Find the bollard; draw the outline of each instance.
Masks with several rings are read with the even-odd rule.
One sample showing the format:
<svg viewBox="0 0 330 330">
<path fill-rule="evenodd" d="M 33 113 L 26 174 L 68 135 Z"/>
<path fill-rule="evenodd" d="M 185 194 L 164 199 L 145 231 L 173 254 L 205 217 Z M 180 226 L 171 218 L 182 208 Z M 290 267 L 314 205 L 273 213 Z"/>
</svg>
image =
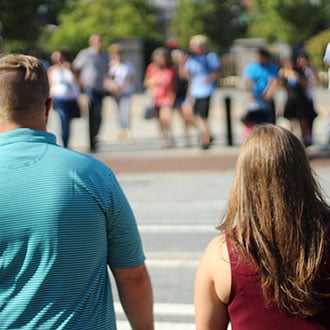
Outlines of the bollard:
<svg viewBox="0 0 330 330">
<path fill-rule="evenodd" d="M 231 98 L 230 96 L 226 96 L 225 99 L 226 118 L 227 134 L 227 144 L 228 146 L 232 146 L 233 144 L 232 132 L 231 113 Z"/>
</svg>

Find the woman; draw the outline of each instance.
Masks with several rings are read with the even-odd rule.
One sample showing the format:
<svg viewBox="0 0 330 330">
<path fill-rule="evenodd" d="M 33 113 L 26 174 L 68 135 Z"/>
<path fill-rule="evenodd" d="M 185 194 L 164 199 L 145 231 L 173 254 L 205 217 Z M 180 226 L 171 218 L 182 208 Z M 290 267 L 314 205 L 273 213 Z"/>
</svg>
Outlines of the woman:
<svg viewBox="0 0 330 330">
<path fill-rule="evenodd" d="M 287 92 L 287 99 L 284 108 L 284 112 L 283 116 L 290 121 L 292 131 L 294 128 L 294 122 L 296 119 L 299 123 L 301 134 L 301 138 L 306 147 L 312 144 L 312 123 L 316 116 L 313 105 L 308 96 L 307 90 L 307 79 L 302 69 L 296 66 L 294 61 L 290 59 L 284 59 L 282 67 L 279 72 L 279 76 Z"/>
<path fill-rule="evenodd" d="M 227 211 L 223 222 L 219 227 L 221 234 L 212 240 L 203 254 L 196 274 L 195 295 L 196 324 L 198 330 L 213 330 L 226 329 L 230 321 L 233 329 L 255 330 L 262 329 L 297 329 L 301 330 L 318 329 L 329 329 L 330 301 L 330 211 L 313 176 L 304 148 L 299 139 L 286 129 L 269 124 L 256 127 L 245 141 L 239 156 L 232 190 Z"/>
<path fill-rule="evenodd" d="M 68 143 L 70 135 L 70 124 L 72 119 L 80 116 L 80 110 L 78 102 L 80 91 L 78 83 L 71 69 L 71 65 L 67 57 L 66 52 L 59 50 L 55 50 L 51 56 L 52 64 L 48 70 L 48 75 L 50 87 L 50 93 L 53 99 L 53 106 L 59 115 L 61 123 L 61 133 L 63 145 L 64 147 L 68 147 Z"/>
<path fill-rule="evenodd" d="M 176 73 L 175 69 L 171 63 L 170 55 L 167 49 L 162 47 L 159 47 L 154 50 L 152 54 L 152 62 L 147 66 L 145 76 L 144 85 L 150 92 L 152 96 L 156 111 L 156 115 L 159 121 L 161 138 L 162 142 L 162 147 L 169 148 L 174 146 L 171 127 L 172 116 L 172 112 L 176 96 L 176 88 L 175 83 L 176 77 Z"/>
<path fill-rule="evenodd" d="M 310 144 L 314 143 L 313 142 L 313 125 L 314 119 L 318 116 L 314 104 L 314 87 L 318 80 L 317 71 L 312 65 L 307 54 L 302 53 L 297 57 L 296 62 L 297 67 L 303 72 L 306 78 L 306 94 L 309 104 L 309 111 L 308 122 L 310 134 Z"/>
<path fill-rule="evenodd" d="M 116 104 L 117 120 L 120 131 L 119 130 L 118 138 L 129 139 L 132 137 L 131 132 L 130 107 L 131 97 L 135 90 L 135 69 L 133 65 L 130 61 L 124 60 L 123 53 L 123 46 L 117 42 L 109 46 L 108 51 L 110 60 L 109 65 L 109 73 L 106 77 L 104 83 L 106 88 L 114 99 Z"/>
</svg>

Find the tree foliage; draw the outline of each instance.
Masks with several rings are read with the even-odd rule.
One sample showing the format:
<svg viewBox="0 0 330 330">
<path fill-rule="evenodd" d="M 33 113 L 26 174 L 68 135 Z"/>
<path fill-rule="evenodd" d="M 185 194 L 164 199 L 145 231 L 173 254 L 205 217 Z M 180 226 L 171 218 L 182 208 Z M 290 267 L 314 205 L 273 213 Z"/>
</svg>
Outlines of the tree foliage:
<svg viewBox="0 0 330 330">
<path fill-rule="evenodd" d="M 294 0 L 254 0 L 250 10 L 250 15 L 254 18 L 249 27 L 249 35 L 253 37 L 263 37 L 270 41 L 278 41 L 291 43 L 298 40 L 303 41 L 323 30 L 329 26 L 330 12 L 330 4 L 328 0 L 302 0 L 298 1 Z"/>
<path fill-rule="evenodd" d="M 325 70 L 327 69 L 323 63 L 323 59 L 325 52 L 327 44 L 330 42 L 330 29 L 327 29 L 316 35 L 312 37 L 306 41 L 304 46 L 306 51 L 310 57 L 312 63 L 320 70 Z"/>
<path fill-rule="evenodd" d="M 225 51 L 230 45 L 234 39 L 244 36 L 248 25 L 248 17 L 244 8 L 239 3 L 239 1 L 229 0 L 222 1 L 214 0 L 178 0 L 175 17 L 170 25 L 171 31 L 176 37 L 179 43 L 182 47 L 186 47 L 191 36 L 195 34 L 206 34 L 209 38 L 214 49 L 219 52 Z"/>
<path fill-rule="evenodd" d="M 157 10 L 148 0 L 0 0 L 0 24 L 4 41 L 4 47 L 6 51 L 24 51 L 29 48 L 37 46 L 48 53 L 55 48 L 64 47 L 76 52 L 87 45 L 88 36 L 95 32 L 101 33 L 107 43 L 117 39 L 129 37 L 139 37 L 154 45 L 162 44 L 167 36 L 176 37 L 181 47 L 187 47 L 191 34 L 206 34 L 210 39 L 212 48 L 220 54 L 227 51 L 235 39 L 243 37 L 252 37 L 265 38 L 269 41 L 276 41 L 292 43 L 296 41 L 304 42 L 312 36 L 330 27 L 330 4 L 329 0 L 195 0 L 177 0 L 177 6 L 173 20 L 168 25 L 169 30 L 167 35 L 159 30 L 159 18 Z"/>
<path fill-rule="evenodd" d="M 0 2 L 0 20 L 2 23 L 2 34 L 3 38 L 7 40 L 11 40 L 17 47 L 22 48 L 26 46 L 30 43 L 37 38 L 40 25 L 37 15 L 37 9 L 40 3 L 40 0 L 26 0 L 26 5 L 22 6 L 21 1 L 15 0 L 4 0 Z"/>
<path fill-rule="evenodd" d="M 157 19 L 157 12 L 155 8 L 148 4 L 147 0 L 98 0 L 92 1 L 80 0 L 76 0 L 69 5 L 59 16 L 59 26 L 57 30 L 50 34 L 46 33 L 48 41 L 47 46 L 49 50 L 60 47 L 64 47 L 69 48 L 75 52 L 86 46 L 89 35 L 93 33 L 99 33 L 103 36 L 105 43 L 109 43 L 113 40 L 126 37 L 138 37 L 155 40 L 160 40 L 162 36 L 156 31 Z"/>
<path fill-rule="evenodd" d="M 0 0 L 0 22 L 2 26 L 2 36 L 5 41 L 4 46 L 7 51 L 22 51 L 36 46 L 37 40 L 45 23 L 55 23 L 57 13 L 63 6 L 66 0 L 27 0 L 23 1 L 19 0 Z"/>
</svg>

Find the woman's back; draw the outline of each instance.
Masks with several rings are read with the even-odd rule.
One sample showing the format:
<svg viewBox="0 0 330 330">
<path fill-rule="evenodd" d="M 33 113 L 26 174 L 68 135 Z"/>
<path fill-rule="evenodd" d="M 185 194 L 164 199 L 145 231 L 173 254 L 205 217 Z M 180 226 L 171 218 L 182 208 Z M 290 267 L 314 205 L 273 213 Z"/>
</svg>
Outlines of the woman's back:
<svg viewBox="0 0 330 330">
<path fill-rule="evenodd" d="M 197 330 L 224 329 L 230 319 L 234 329 L 245 330 L 272 329 L 330 329 L 330 209 L 314 176 L 304 146 L 294 134 L 284 128 L 273 125 L 260 125 L 254 129 L 244 143 L 238 158 L 234 180 L 224 220 L 217 228 L 222 232 L 206 248 L 196 274 L 195 297 Z"/>
<path fill-rule="evenodd" d="M 281 312 L 274 302 L 267 303 L 263 295 L 260 277 L 255 268 L 252 262 L 244 261 L 240 258 L 237 250 L 232 245 L 230 240 L 227 240 L 228 249 L 231 268 L 231 293 L 228 305 L 228 314 L 231 321 L 232 329 L 247 330 L 252 330 L 265 329 L 269 330 L 288 329 L 306 330 L 323 329 L 330 329 L 330 297 L 324 299 L 324 311 L 309 319 L 288 316 Z M 330 293 L 330 247 L 327 259 L 322 269 L 323 274 L 327 274 L 328 279 L 319 280 L 318 285 L 319 291 L 323 293 Z"/>
</svg>

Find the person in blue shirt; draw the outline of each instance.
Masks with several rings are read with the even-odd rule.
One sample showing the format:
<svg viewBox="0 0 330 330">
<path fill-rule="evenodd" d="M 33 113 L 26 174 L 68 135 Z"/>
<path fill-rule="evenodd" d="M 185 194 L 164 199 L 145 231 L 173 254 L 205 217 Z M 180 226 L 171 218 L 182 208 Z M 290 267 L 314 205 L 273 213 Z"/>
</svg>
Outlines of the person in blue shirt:
<svg viewBox="0 0 330 330">
<path fill-rule="evenodd" d="M 251 118 L 258 116 L 253 116 L 253 112 L 258 113 L 259 118 L 252 118 L 257 123 L 266 122 L 275 124 L 276 118 L 274 94 L 278 85 L 278 73 L 279 69 L 277 65 L 271 61 L 271 57 L 269 51 L 265 48 L 262 47 L 257 50 L 257 60 L 247 65 L 244 71 L 244 81 L 246 90 L 249 92 L 250 96 L 249 114 Z"/>
<path fill-rule="evenodd" d="M 184 67 L 189 80 L 189 87 L 188 96 L 191 100 L 195 126 L 199 129 L 201 140 L 201 145 L 202 149 L 208 149 L 212 142 L 212 135 L 211 135 L 208 123 L 209 113 L 211 97 L 216 89 L 221 65 L 218 55 L 216 53 L 208 51 L 208 38 L 203 35 L 196 35 L 191 37 L 189 45 L 190 51 L 190 55 L 184 64 Z M 190 107 L 185 107 L 187 111 Z"/>
<path fill-rule="evenodd" d="M 145 265 L 143 248 L 133 212 L 113 172 L 105 165 L 91 156 L 75 152 L 56 144 L 56 136 L 45 131 L 51 105 L 47 72 L 39 60 L 32 56 L 16 54 L 0 57 L 0 254 L 0 329 L 43 330 L 116 330 L 116 324 L 111 286 L 109 278 L 110 272 L 114 276 L 122 306 L 133 330 L 153 330 L 153 302 L 151 282 Z"/>
</svg>

